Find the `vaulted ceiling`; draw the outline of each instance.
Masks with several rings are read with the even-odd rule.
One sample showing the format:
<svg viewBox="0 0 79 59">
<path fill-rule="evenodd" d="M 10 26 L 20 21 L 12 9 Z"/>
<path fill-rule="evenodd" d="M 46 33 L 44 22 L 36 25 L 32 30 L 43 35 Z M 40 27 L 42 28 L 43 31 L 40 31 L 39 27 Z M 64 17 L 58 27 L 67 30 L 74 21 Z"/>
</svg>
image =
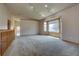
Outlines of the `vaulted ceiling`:
<svg viewBox="0 0 79 59">
<path fill-rule="evenodd" d="M 69 6 L 74 5 L 71 3 L 8 3 L 6 4 L 5 4 L 8 9 L 9 10 L 11 14 L 18 16 L 21 16 L 26 18 L 39 19 L 43 19 L 43 18 L 55 13 L 63 9 L 68 7 Z"/>
</svg>

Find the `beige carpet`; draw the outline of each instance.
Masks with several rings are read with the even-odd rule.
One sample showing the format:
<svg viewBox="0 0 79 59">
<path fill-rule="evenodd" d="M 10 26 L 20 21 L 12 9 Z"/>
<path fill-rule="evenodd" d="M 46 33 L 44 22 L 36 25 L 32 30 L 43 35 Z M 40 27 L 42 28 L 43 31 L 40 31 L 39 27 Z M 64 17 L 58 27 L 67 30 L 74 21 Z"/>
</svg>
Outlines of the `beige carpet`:
<svg viewBox="0 0 79 59">
<path fill-rule="evenodd" d="M 30 36 L 16 37 L 16 38 L 11 45 L 7 50 L 4 55 L 5 56 L 70 56 L 79 55 L 79 46 L 77 45 L 72 44 L 70 43 L 64 42 L 60 39 L 54 37 L 41 35 L 38 35 L 34 36 Z"/>
</svg>

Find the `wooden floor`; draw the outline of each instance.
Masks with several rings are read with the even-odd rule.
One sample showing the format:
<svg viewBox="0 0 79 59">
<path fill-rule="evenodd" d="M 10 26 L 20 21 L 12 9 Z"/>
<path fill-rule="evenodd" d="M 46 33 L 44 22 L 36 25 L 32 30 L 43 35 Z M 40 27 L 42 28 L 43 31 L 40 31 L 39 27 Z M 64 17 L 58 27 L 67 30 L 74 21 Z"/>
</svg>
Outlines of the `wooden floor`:
<svg viewBox="0 0 79 59">
<path fill-rule="evenodd" d="M 60 39 L 49 36 L 43 36 L 37 35 L 35 36 L 28 36 L 18 37 L 14 40 L 12 44 L 5 53 L 4 55 L 7 56 L 79 56 L 79 45 L 77 45 L 65 42 Z"/>
</svg>

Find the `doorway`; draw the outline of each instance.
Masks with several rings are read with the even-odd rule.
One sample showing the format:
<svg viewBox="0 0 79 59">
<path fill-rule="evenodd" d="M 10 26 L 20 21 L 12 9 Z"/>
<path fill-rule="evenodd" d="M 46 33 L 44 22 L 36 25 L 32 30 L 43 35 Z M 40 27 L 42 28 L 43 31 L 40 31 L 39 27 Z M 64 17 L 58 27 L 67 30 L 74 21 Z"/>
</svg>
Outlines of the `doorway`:
<svg viewBox="0 0 79 59">
<path fill-rule="evenodd" d="M 11 29 L 15 29 L 15 34 L 16 36 L 20 36 L 20 19 L 18 18 L 12 18 L 12 20 Z"/>
</svg>

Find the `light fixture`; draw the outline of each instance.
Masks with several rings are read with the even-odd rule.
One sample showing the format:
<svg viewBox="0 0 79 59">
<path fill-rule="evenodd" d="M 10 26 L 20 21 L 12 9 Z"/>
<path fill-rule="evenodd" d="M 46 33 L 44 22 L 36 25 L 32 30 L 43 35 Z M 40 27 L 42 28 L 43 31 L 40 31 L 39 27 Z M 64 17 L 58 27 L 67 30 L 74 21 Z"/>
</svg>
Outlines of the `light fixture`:
<svg viewBox="0 0 79 59">
<path fill-rule="evenodd" d="M 32 11 L 34 10 L 34 6 L 29 6 L 29 10 Z"/>
<path fill-rule="evenodd" d="M 51 13 L 55 12 L 55 9 L 51 9 L 50 11 Z"/>
<path fill-rule="evenodd" d="M 41 13 L 39 14 L 43 17 L 45 17 L 45 14 Z"/>
<path fill-rule="evenodd" d="M 47 8 L 49 6 L 46 4 L 43 6 Z"/>
<path fill-rule="evenodd" d="M 40 15 L 43 17 L 45 17 L 45 15 L 43 14 Z"/>
<path fill-rule="evenodd" d="M 31 6 L 30 8 L 33 9 L 35 7 Z"/>
</svg>

